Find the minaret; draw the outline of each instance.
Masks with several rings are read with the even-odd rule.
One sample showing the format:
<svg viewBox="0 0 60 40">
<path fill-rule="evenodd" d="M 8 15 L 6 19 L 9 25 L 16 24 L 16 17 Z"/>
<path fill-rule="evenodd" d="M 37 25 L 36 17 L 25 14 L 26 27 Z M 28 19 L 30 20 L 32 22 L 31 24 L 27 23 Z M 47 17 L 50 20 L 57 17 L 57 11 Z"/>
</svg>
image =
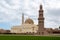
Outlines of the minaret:
<svg viewBox="0 0 60 40">
<path fill-rule="evenodd" d="M 22 13 L 22 24 L 24 24 L 24 13 Z"/>
<path fill-rule="evenodd" d="M 44 31 L 43 33 L 44 29 L 44 21 L 43 12 L 43 8 L 41 3 L 39 12 L 38 23 L 38 32 L 36 32 L 40 35 L 43 35 Z"/>
</svg>

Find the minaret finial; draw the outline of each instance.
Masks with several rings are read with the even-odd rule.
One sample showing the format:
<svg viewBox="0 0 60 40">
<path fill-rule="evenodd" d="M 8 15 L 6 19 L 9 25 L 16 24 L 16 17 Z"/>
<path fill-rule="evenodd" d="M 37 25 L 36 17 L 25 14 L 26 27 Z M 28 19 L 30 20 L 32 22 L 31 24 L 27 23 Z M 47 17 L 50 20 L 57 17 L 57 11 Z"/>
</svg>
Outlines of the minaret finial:
<svg viewBox="0 0 60 40">
<path fill-rule="evenodd" d="M 44 1 L 40 0 L 40 9 L 44 8 L 42 6 L 43 2 Z"/>
<path fill-rule="evenodd" d="M 40 4 L 40 9 L 42 9 L 42 4 Z"/>
</svg>

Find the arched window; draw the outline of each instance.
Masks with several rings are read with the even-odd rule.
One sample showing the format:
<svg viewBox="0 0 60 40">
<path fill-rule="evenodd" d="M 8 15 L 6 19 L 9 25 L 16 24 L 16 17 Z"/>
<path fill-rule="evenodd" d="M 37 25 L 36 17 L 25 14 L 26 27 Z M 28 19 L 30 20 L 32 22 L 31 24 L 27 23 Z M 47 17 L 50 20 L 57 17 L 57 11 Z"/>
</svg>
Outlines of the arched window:
<svg viewBox="0 0 60 40">
<path fill-rule="evenodd" d="M 42 32 L 42 36 L 44 33 L 45 32 Z"/>
<path fill-rule="evenodd" d="M 40 32 L 39 33 L 40 35 Z"/>
</svg>

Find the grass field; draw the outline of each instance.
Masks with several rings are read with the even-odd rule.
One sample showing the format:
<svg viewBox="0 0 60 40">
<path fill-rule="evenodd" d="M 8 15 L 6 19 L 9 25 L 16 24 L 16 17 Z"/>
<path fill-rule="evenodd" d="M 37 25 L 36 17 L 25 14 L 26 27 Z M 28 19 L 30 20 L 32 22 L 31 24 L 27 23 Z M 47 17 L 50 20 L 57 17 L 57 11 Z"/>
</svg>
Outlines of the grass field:
<svg viewBox="0 0 60 40">
<path fill-rule="evenodd" d="M 0 40 L 60 40 L 60 37 L 58 36 L 36 36 L 24 35 L 25 36 L 21 35 L 0 35 Z"/>
</svg>

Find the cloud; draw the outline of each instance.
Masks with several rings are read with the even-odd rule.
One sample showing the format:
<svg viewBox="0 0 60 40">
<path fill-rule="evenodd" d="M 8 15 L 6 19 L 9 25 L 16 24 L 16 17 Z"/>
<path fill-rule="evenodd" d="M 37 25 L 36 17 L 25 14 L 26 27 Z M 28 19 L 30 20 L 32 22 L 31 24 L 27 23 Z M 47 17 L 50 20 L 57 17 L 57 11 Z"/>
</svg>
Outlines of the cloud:
<svg viewBox="0 0 60 40">
<path fill-rule="evenodd" d="M 43 0 L 44 4 L 46 7 L 47 8 L 51 8 L 49 9 L 54 8 L 56 8 L 54 9 L 60 8 L 60 1 L 58 0 Z"/>
<path fill-rule="evenodd" d="M 0 11 L 1 15 L 0 18 L 5 20 L 5 22 L 8 21 L 15 20 L 13 19 L 20 17 L 18 16 L 19 12 L 18 10 L 17 12 L 18 8 L 16 4 L 16 6 L 17 8 L 15 9 L 9 5 L 10 6 L 7 6 L 8 2 L 7 4 L 5 0 L 4 0 L 0 2 L 1 6 L 0 4 Z M 2 21 L 1 19 L 0 21 Z M 14 7 L 15 7 L 15 6 L 14 5 Z"/>
<path fill-rule="evenodd" d="M 0 0 L 0 23 L 1 23 L 3 24 L 5 23 L 8 24 L 8 25 L 5 25 L 8 26 L 7 28 L 9 27 L 12 28 L 9 26 L 8 25 L 11 25 L 14 26 L 14 25 L 18 25 L 21 24 L 21 21 L 22 19 L 21 18 L 23 12 L 25 16 L 25 21 L 29 17 L 34 20 L 35 24 L 38 24 L 38 20 L 37 19 L 38 19 L 38 14 L 39 12 L 38 11 L 39 11 L 39 7 L 41 3 L 43 4 L 43 9 L 44 9 L 44 17 L 45 17 L 45 27 L 51 27 L 51 28 L 56 28 L 56 26 L 59 26 L 60 25 L 60 18 L 59 18 L 60 17 L 59 14 L 60 14 L 60 0 Z M 2 26 L 0 25 L 0 26 Z M 8 23 L 9 23 L 9 24 Z"/>
</svg>

